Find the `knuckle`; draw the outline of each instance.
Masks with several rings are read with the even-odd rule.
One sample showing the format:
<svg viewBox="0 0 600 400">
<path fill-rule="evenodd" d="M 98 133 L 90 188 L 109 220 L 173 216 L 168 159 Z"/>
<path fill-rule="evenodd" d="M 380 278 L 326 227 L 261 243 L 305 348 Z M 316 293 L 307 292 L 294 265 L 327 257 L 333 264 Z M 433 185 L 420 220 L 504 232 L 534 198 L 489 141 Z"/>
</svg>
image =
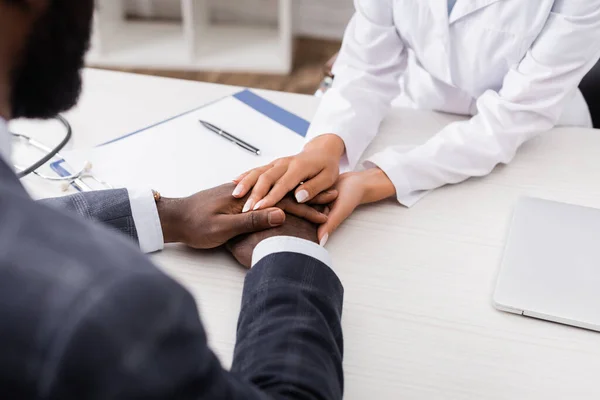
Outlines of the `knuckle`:
<svg viewBox="0 0 600 400">
<path fill-rule="evenodd" d="M 265 178 L 272 182 L 276 180 L 283 175 L 285 171 L 284 171 L 281 169 L 272 169 L 263 175 Z"/>
<path fill-rule="evenodd" d="M 310 182 L 308 183 L 302 187 L 302 189 L 307 191 L 310 195 L 316 195 L 314 196 L 320 195 L 324 188 L 320 185 L 317 183 Z"/>
<path fill-rule="evenodd" d="M 260 222 L 259 217 L 259 213 L 254 212 L 250 214 L 249 223 L 249 227 L 251 230 L 255 230 L 259 228 Z"/>
<path fill-rule="evenodd" d="M 212 224 L 207 228 L 207 232 L 206 232 L 208 237 L 213 238 L 221 234 L 221 225 L 219 224 Z"/>
<path fill-rule="evenodd" d="M 244 177 L 242 181 L 246 183 L 250 182 L 254 182 L 256 180 L 257 174 L 255 172 L 251 172 L 253 173 L 249 173 L 246 177 Z"/>
<path fill-rule="evenodd" d="M 288 164 L 290 160 L 290 157 L 282 157 L 284 158 L 277 159 L 273 164 L 277 166 L 284 165 Z"/>
<path fill-rule="evenodd" d="M 258 180 L 256 184 L 256 186 L 261 192 L 266 190 L 273 185 L 273 178 L 263 175 Z"/>
<path fill-rule="evenodd" d="M 314 193 L 319 194 L 319 192 L 321 192 L 320 188 L 322 185 L 317 181 L 313 179 L 303 184 L 303 189 L 308 191 L 310 193 Z"/>
<path fill-rule="evenodd" d="M 242 221 L 244 222 L 240 222 L 239 230 L 243 230 L 245 232 L 252 232 L 253 228 L 253 221 L 254 217 L 253 212 L 249 213 L 248 213 L 246 218 Z"/>
<path fill-rule="evenodd" d="M 294 171 L 295 172 L 303 168 L 304 164 L 303 160 L 301 159 L 295 159 L 290 162 L 290 169 Z"/>
<path fill-rule="evenodd" d="M 257 187 L 260 186 L 262 186 L 268 183 L 269 180 L 268 176 L 264 175 L 262 175 L 258 178 L 257 183 Z"/>
</svg>

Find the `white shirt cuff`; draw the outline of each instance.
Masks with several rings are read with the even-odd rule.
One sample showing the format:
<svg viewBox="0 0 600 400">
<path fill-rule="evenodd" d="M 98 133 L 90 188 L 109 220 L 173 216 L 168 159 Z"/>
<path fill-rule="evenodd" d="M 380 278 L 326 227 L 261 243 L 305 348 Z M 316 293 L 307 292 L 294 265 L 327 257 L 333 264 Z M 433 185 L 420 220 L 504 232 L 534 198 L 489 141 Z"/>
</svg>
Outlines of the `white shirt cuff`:
<svg viewBox="0 0 600 400">
<path fill-rule="evenodd" d="M 317 244 L 300 238 L 284 236 L 278 236 L 263 240 L 257 245 L 253 253 L 252 262 L 252 266 L 254 266 L 264 258 L 275 253 L 288 252 L 303 254 L 313 258 L 332 268 L 333 264 L 330 256 L 327 250 Z"/>
<path fill-rule="evenodd" d="M 151 190 L 128 190 L 129 195 L 131 210 L 137 233 L 140 249 L 144 253 L 150 253 L 164 249 L 164 240 L 156 203 L 153 194 Z"/>
</svg>

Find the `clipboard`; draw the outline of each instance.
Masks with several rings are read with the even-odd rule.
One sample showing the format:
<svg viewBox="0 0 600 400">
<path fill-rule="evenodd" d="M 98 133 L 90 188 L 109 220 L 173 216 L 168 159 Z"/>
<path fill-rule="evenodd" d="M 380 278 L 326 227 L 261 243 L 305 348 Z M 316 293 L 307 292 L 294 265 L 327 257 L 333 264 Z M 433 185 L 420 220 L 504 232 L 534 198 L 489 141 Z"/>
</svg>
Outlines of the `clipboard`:
<svg viewBox="0 0 600 400">
<path fill-rule="evenodd" d="M 219 103 L 227 102 L 229 107 L 244 115 L 239 117 L 254 121 L 255 130 L 268 129 L 271 134 L 275 131 L 280 132 L 276 135 L 290 135 L 285 137 L 285 142 L 292 141 L 297 144 L 304 142 L 310 123 L 306 120 L 288 111 L 258 95 L 251 90 L 245 89 L 233 95 L 218 99 L 215 101 L 182 113 L 99 145 L 96 149 L 127 146 L 123 142 L 132 141 L 140 141 L 140 135 L 153 135 L 159 130 L 165 130 L 172 126 L 174 130 L 180 128 L 185 119 L 191 124 L 190 120 L 195 115 L 214 108 L 216 113 L 222 112 L 223 107 Z M 72 172 L 68 154 L 65 158 L 54 162 L 50 165 L 53 171 L 60 176 L 69 176 Z M 285 145 L 282 154 L 267 152 L 262 160 L 264 164 L 279 156 L 290 155 L 285 153 L 286 148 L 288 152 L 295 148 Z M 219 147 L 221 152 L 225 151 L 227 156 L 231 155 L 233 161 L 246 157 L 244 154 L 234 154 L 236 150 Z M 74 182 L 73 187 L 79 191 L 83 190 L 80 185 Z M 228 131 L 222 124 L 223 122 L 215 121 L 216 125 Z M 243 128 L 239 127 L 231 132 L 236 135 Z M 254 144 L 256 139 L 250 135 L 249 142 Z M 110 179 L 100 176 L 104 180 L 111 184 Z M 172 153 L 171 158 L 181 158 L 181 155 L 174 157 Z M 200 129 L 199 124 L 198 127 L 190 127 L 190 129 Z M 270 142 L 279 140 L 279 136 L 274 141 L 272 136 Z M 69 153 L 77 153 L 82 151 L 77 150 Z M 170 157 L 165 157 L 167 164 Z M 180 154 L 186 154 L 183 150 Z M 221 106 L 221 111 L 217 108 Z M 261 120 L 256 116 L 260 116 Z"/>
</svg>

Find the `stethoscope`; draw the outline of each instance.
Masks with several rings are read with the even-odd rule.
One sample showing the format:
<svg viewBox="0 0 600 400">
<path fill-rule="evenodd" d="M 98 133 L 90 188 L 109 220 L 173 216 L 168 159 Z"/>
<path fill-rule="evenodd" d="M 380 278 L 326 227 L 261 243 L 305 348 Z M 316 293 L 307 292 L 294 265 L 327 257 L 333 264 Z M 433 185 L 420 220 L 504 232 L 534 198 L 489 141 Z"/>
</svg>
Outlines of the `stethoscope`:
<svg viewBox="0 0 600 400">
<path fill-rule="evenodd" d="M 66 191 L 68 187 L 78 181 L 77 188 L 83 186 L 88 190 L 92 189 L 83 183 L 82 179 L 89 178 L 106 187 L 111 187 L 105 182 L 100 180 L 91 174 L 92 165 L 88 161 L 81 170 L 75 173 L 64 176 L 51 176 L 45 175 L 37 171 L 41 167 L 52 159 L 57 158 L 64 159 L 60 153 L 66 146 L 72 136 L 72 128 L 69 122 L 63 117 L 59 115 L 53 118 L 64 126 L 66 132 L 64 138 L 56 147 L 52 148 L 24 134 L 11 132 L 12 136 L 46 154 L 46 155 L 28 167 L 24 167 L 19 165 L 14 165 L 18 177 L 21 179 L 33 173 L 43 179 L 50 181 L 63 183 L 63 190 Z"/>
</svg>

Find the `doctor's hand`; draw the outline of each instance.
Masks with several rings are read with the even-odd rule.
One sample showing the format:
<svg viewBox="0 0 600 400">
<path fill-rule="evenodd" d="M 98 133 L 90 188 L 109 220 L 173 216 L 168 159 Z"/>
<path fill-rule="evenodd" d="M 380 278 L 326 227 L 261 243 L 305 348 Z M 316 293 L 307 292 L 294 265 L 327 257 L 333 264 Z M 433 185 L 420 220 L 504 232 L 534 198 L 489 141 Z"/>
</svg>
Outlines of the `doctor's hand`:
<svg viewBox="0 0 600 400">
<path fill-rule="evenodd" d="M 231 239 L 239 235 L 261 231 L 283 225 L 286 219 L 286 213 L 297 216 L 315 224 L 321 224 L 327 221 L 327 216 L 308 205 L 299 204 L 292 198 L 286 197 L 274 207 L 258 211 L 241 214 L 246 199 L 236 199 L 231 196 L 234 184 L 227 184 L 197 193 L 189 197 L 177 199 L 162 198 L 157 202 L 157 206 L 165 243 L 183 243 L 193 248 L 200 249 L 209 249 L 219 247 Z M 333 201 L 338 195 L 333 190 L 329 196 L 329 200 Z"/>
<path fill-rule="evenodd" d="M 243 174 L 233 181 L 237 184 L 232 197 L 242 198 L 252 191 L 243 208 L 243 212 L 268 208 L 274 206 L 290 192 L 294 191 L 297 203 L 305 203 L 315 199 L 320 205 L 323 201 L 317 197 L 333 185 L 339 176 L 339 162 L 345 151 L 344 141 L 336 135 L 330 134 L 317 137 L 306 145 L 302 152 L 294 156 L 278 159 L 268 165 L 251 170 Z"/>
<path fill-rule="evenodd" d="M 373 203 L 391 197 L 395 195 L 395 188 L 392 182 L 382 170 L 378 168 L 373 168 L 366 171 L 345 173 L 340 176 L 333 188 L 338 191 L 338 197 L 330 206 L 330 210 L 328 214 L 328 221 L 321 225 L 318 229 L 318 238 L 321 245 L 325 245 L 329 237 L 352 213 L 359 205 Z"/>
</svg>

